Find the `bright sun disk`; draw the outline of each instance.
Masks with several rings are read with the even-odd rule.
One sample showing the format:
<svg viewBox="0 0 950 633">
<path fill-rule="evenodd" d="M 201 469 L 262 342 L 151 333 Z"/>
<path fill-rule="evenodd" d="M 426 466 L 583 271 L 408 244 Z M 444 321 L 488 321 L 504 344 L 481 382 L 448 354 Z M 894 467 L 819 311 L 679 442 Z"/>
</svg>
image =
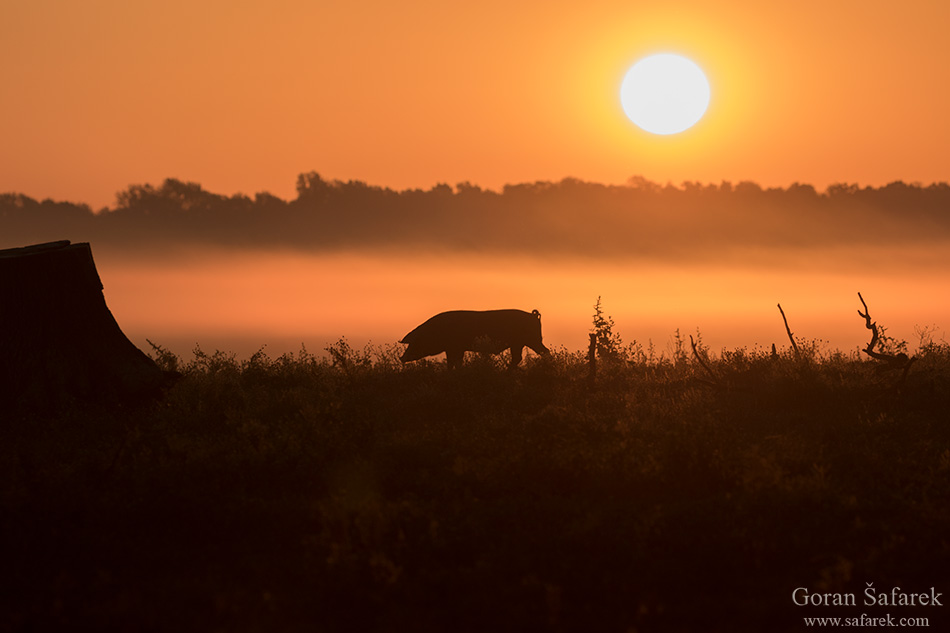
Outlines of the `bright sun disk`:
<svg viewBox="0 0 950 633">
<path fill-rule="evenodd" d="M 693 126 L 703 117 L 710 100 L 710 86 L 702 70 L 693 61 L 678 55 L 665 53 L 654 55 L 641 59 L 628 71 L 621 85 L 621 103 L 626 114 L 638 127 L 653 134 L 664 135 L 676 134 Z"/>
</svg>

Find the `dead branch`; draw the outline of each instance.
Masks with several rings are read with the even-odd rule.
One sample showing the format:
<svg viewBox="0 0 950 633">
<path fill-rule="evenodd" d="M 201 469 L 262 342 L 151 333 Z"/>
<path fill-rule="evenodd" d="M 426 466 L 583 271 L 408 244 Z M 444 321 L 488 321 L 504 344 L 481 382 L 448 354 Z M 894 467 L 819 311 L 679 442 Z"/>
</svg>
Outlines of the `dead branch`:
<svg viewBox="0 0 950 633">
<path fill-rule="evenodd" d="M 790 341 L 795 354 L 796 358 L 800 358 L 800 352 L 797 345 L 789 326 L 786 316 L 779 302 L 777 305 L 780 312 L 781 313 L 787 334 Z"/>
<path fill-rule="evenodd" d="M 718 377 L 700 355 L 696 344 L 691 334 L 690 339 L 693 354 L 699 363 L 712 379 L 712 382 L 707 381 L 703 381 L 709 384 L 718 385 L 719 381 Z"/>
<path fill-rule="evenodd" d="M 905 379 L 910 367 L 917 357 L 909 358 L 906 353 L 890 354 L 874 350 L 879 344 L 880 334 L 876 322 L 872 321 L 868 307 L 860 292 L 858 292 L 858 296 L 864 308 L 864 313 L 859 308 L 858 315 L 865 319 L 865 324 L 867 329 L 871 330 L 871 338 L 867 346 L 863 351 L 870 357 L 885 363 L 885 369 L 903 369 L 901 383 Z"/>
</svg>

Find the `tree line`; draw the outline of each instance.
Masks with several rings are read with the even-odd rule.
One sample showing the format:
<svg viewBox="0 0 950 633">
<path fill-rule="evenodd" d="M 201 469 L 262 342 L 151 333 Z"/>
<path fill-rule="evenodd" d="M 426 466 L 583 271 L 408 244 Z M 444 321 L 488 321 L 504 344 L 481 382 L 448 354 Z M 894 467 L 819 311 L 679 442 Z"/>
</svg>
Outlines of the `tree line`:
<svg viewBox="0 0 950 633">
<path fill-rule="evenodd" d="M 33 199 L 17 193 L 0 194 L 0 248 L 58 239 L 82 241 L 132 250 L 189 246 L 249 248 L 284 248 L 320 252 L 345 249 L 478 251 L 595 256 L 707 256 L 738 249 L 910 245 L 944 242 L 950 237 L 950 185 L 944 182 L 926 186 L 898 181 L 878 188 L 837 183 L 820 192 L 810 185 L 797 183 L 785 188 L 764 188 L 753 182 L 706 184 L 694 182 L 662 185 L 636 176 L 623 185 L 607 185 L 572 179 L 506 185 L 498 192 L 467 183 L 398 191 L 357 181 L 324 180 L 316 171 L 298 175 L 295 200 L 285 200 L 266 192 L 228 196 L 207 191 L 200 184 L 167 178 L 161 185 L 133 185 L 117 194 L 114 207 L 94 211 L 86 204 Z"/>
</svg>

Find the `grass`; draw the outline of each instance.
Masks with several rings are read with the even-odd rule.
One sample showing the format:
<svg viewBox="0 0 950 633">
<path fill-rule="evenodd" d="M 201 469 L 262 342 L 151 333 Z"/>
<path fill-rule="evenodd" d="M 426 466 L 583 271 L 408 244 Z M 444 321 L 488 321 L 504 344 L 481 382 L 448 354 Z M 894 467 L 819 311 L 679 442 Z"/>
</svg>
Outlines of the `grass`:
<svg viewBox="0 0 950 633">
<path fill-rule="evenodd" d="M 950 352 L 945 344 L 927 344 L 904 382 L 860 358 L 804 345 L 801 357 L 740 349 L 708 357 L 709 372 L 678 346 L 668 358 L 630 345 L 599 364 L 596 382 L 590 382 L 585 353 L 556 350 L 549 359 L 529 358 L 519 370 L 507 371 L 503 359 L 474 357 L 455 372 L 432 360 L 401 367 L 395 348 L 354 349 L 341 340 L 322 358 L 305 352 L 270 359 L 262 350 L 248 359 L 197 350 L 187 362 L 156 346 L 153 358 L 183 376 L 162 400 L 134 408 L 71 408 L 55 413 L 25 415 L 3 422 L 0 455 L 0 553 L 3 561 L 0 630 L 271 631 L 801 631 L 803 616 L 923 615 L 936 629 L 950 621 L 944 609 L 860 607 L 866 583 L 909 591 L 950 590 Z M 795 607 L 790 596 L 795 588 L 857 594 L 856 608 Z"/>
</svg>

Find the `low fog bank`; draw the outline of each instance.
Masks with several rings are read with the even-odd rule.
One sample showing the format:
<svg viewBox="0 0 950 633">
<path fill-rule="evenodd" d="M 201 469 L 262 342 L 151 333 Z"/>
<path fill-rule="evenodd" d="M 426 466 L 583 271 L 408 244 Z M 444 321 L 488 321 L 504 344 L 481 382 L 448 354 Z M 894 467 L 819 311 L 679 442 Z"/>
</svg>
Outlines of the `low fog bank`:
<svg viewBox="0 0 950 633">
<path fill-rule="evenodd" d="M 942 183 L 925 186 L 896 182 L 880 188 L 835 185 L 820 193 L 807 184 L 766 190 L 753 183 L 659 185 L 636 177 L 621 187 L 571 180 L 507 185 L 499 193 L 465 183 L 422 190 L 396 191 L 356 181 L 326 181 L 314 172 L 298 176 L 296 199 L 287 201 L 265 193 L 229 197 L 205 191 L 200 185 L 168 179 L 161 186 L 135 185 L 117 194 L 115 207 L 94 212 L 86 205 L 47 200 L 40 202 L 18 194 L 0 194 L 0 248 L 61 239 L 92 242 L 96 250 L 109 249 L 137 255 L 167 254 L 194 248 L 276 250 L 316 253 L 359 251 L 367 253 L 460 253 L 523 254 L 541 257 L 630 258 L 670 261 L 764 261 L 788 255 L 848 248 L 870 265 L 881 260 L 881 248 L 928 249 L 950 245 L 950 185 Z"/>
<path fill-rule="evenodd" d="M 33 200 L 17 194 L 0 195 L 0 248 L 61 239 L 91 242 L 108 303 L 121 327 L 141 349 L 150 350 L 147 339 L 187 357 L 193 348 L 233 351 L 246 358 L 263 346 L 270 356 L 300 350 L 301 343 L 316 354 L 343 336 L 359 347 L 368 342 L 389 346 L 431 315 L 450 309 L 518 308 L 542 312 L 546 343 L 572 350 L 584 349 L 598 296 L 626 342 L 652 343 L 659 354 L 667 350 L 678 329 L 685 338 L 699 330 L 712 350 L 786 343 L 786 334 L 775 304 L 782 302 L 796 336 L 826 341 L 829 348 L 853 351 L 867 342 L 856 294 L 860 290 L 889 334 L 914 344 L 919 327 L 950 327 L 950 186 L 895 183 L 878 189 L 839 185 L 820 193 L 808 185 L 766 190 L 753 183 L 665 186 L 634 178 L 625 186 L 609 186 L 572 180 L 511 185 L 496 193 L 467 184 L 398 192 L 357 182 L 329 182 L 312 173 L 299 176 L 296 200 L 286 201 L 267 194 L 225 197 L 205 191 L 197 184 L 168 180 L 159 187 L 135 185 L 118 194 L 115 207 L 94 212 L 84 205 Z"/>
<path fill-rule="evenodd" d="M 188 358 L 196 345 L 208 353 L 220 349 L 246 358 L 262 347 L 269 356 L 298 352 L 302 345 L 317 355 L 344 336 L 357 349 L 368 343 L 389 347 L 426 318 L 445 310 L 515 308 L 541 311 L 545 344 L 574 351 L 586 349 L 596 300 L 601 297 L 603 311 L 615 320 L 616 330 L 626 343 L 652 344 L 657 354 L 670 352 L 677 329 L 685 340 L 699 331 L 712 350 L 789 345 L 777 303 L 781 303 L 797 338 L 821 340 L 828 350 L 855 351 L 868 343 L 868 332 L 857 312 L 859 290 L 867 300 L 875 319 L 894 337 L 916 345 L 918 328 L 950 328 L 950 280 L 939 270 L 904 271 L 844 271 L 831 266 L 803 268 L 563 259 L 557 262 L 520 257 L 458 256 L 369 256 L 352 253 L 312 255 L 234 251 L 211 257 L 164 261 L 132 260 L 111 252 L 96 257 L 107 303 L 126 334 L 143 350 L 150 350 L 146 338 Z M 936 330 L 938 341 L 946 330 Z"/>
</svg>

